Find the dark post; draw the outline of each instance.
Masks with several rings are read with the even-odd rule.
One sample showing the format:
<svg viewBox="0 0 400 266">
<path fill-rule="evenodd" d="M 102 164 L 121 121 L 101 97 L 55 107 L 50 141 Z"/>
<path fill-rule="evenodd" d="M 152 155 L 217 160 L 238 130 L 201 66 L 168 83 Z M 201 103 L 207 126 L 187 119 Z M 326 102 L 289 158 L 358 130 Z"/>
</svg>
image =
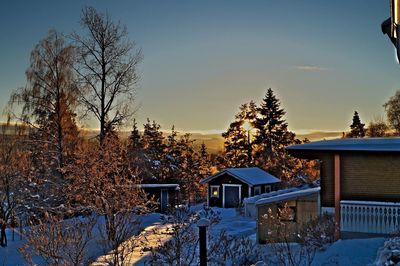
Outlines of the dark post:
<svg viewBox="0 0 400 266">
<path fill-rule="evenodd" d="M 200 253 L 199 251 L 200 257 L 200 266 L 207 266 L 207 236 L 206 231 L 207 233 L 207 227 L 208 227 L 210 223 L 208 219 L 203 218 L 199 220 L 197 224 L 199 228 L 199 245 Z"/>
<path fill-rule="evenodd" d="M 252 166 L 251 165 L 252 157 L 251 159 L 252 153 L 252 146 L 250 140 L 250 128 L 247 132 L 248 152 L 248 167 Z"/>
</svg>

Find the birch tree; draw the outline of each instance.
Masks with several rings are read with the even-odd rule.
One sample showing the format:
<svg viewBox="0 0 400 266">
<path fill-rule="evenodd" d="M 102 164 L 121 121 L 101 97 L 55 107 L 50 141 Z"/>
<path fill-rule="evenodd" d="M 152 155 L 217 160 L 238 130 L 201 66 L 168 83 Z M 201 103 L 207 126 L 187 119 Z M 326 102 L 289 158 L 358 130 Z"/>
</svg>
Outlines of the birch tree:
<svg viewBox="0 0 400 266">
<path fill-rule="evenodd" d="M 142 59 L 142 55 L 141 50 L 135 48 L 135 43 L 129 40 L 126 26 L 118 22 L 113 22 L 108 13 L 101 13 L 97 11 L 92 7 L 87 7 L 83 9 L 81 17 L 81 24 L 85 34 L 72 33 L 71 37 L 78 49 L 78 54 L 77 59 L 79 64 L 76 69 L 80 83 L 81 83 L 80 98 L 85 107 L 85 114 L 90 114 L 99 122 L 100 134 L 100 143 L 103 143 L 105 136 L 108 123 L 112 127 L 120 125 L 133 114 L 134 110 L 132 107 L 138 81 L 139 81 L 138 66 Z"/>
<path fill-rule="evenodd" d="M 12 111 L 14 107 L 22 107 L 21 112 L 17 114 L 13 112 L 12 115 L 21 121 L 29 125 L 31 129 L 30 140 L 30 145 L 34 155 L 39 162 L 38 167 L 46 165 L 46 168 L 40 169 L 43 173 L 62 176 L 61 170 L 72 156 L 78 140 L 78 132 L 75 121 L 75 115 L 74 111 L 76 107 L 77 88 L 74 82 L 74 75 L 72 66 L 74 62 L 74 48 L 66 43 L 62 35 L 54 30 L 50 30 L 47 37 L 40 41 L 31 53 L 30 66 L 26 71 L 27 85 L 13 92 L 9 102 Z M 48 173 L 48 169 L 52 169 L 52 173 Z M 42 164 L 46 160 L 49 164 Z"/>
</svg>

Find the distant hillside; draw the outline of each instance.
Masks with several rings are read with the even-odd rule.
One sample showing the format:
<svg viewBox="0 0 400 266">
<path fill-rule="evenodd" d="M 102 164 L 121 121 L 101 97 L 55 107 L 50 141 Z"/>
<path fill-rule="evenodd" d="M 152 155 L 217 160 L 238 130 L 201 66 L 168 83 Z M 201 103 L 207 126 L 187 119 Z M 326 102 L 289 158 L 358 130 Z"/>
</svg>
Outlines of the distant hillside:
<svg viewBox="0 0 400 266">
<path fill-rule="evenodd" d="M 330 132 L 324 131 L 314 131 L 316 132 L 312 132 L 305 134 L 296 134 L 296 135 L 298 139 L 302 140 L 306 138 L 310 140 L 311 141 L 316 141 L 326 139 L 330 139 L 341 138 L 342 136 L 342 132 L 340 131 L 334 131 Z"/>
<path fill-rule="evenodd" d="M 224 140 L 220 134 L 212 134 L 192 133 L 191 135 L 195 142 L 195 147 L 200 149 L 200 145 L 204 142 L 207 147 L 208 151 L 213 154 L 221 152 L 224 148 L 223 144 Z M 331 139 L 338 138 L 342 137 L 342 132 L 338 131 L 316 131 L 305 134 L 297 134 L 297 138 L 301 140 L 306 138 L 311 141 L 315 141 L 325 139 Z M 81 135 L 85 138 L 95 138 L 98 134 L 98 130 L 88 129 L 81 129 Z M 6 134 L 15 134 L 15 125 L 13 124 L 5 128 L 5 124 L 0 122 L 0 127 L 2 130 L 6 130 Z M 121 131 L 120 135 L 122 139 L 128 139 L 130 132 L 128 131 Z M 164 136 L 168 136 L 170 134 L 164 132 Z M 182 135 L 185 133 L 180 133 L 177 135 Z"/>
</svg>

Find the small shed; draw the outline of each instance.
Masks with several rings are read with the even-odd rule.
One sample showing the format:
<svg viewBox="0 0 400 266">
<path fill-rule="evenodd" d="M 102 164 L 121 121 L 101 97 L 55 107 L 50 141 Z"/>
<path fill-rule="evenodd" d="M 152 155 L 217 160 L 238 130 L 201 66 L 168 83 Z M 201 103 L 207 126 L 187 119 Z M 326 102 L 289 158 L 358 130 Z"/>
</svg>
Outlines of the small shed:
<svg viewBox="0 0 400 266">
<path fill-rule="evenodd" d="M 209 206 L 214 207 L 232 208 L 240 206 L 243 199 L 249 197 L 276 190 L 281 181 L 276 177 L 257 167 L 253 167 L 249 168 L 227 168 L 217 173 L 202 180 L 200 184 L 208 184 L 208 189 L 207 202 Z"/>
<path fill-rule="evenodd" d="M 164 213 L 168 211 L 172 207 L 173 207 L 178 203 L 178 199 L 180 188 L 178 184 L 160 184 L 157 183 L 153 184 L 140 184 L 136 186 L 140 188 L 147 194 L 148 198 L 152 198 L 156 202 L 158 207 L 157 211 Z"/>
<path fill-rule="evenodd" d="M 319 199 L 320 187 L 313 188 L 309 188 L 276 195 L 270 197 L 259 199 L 255 204 L 257 211 L 257 243 L 264 244 L 268 242 L 268 237 L 273 237 L 274 231 L 276 234 L 276 228 L 269 228 L 272 226 L 269 222 L 269 215 L 279 217 L 281 223 L 285 223 L 285 229 L 290 231 L 288 233 L 296 233 L 301 227 L 301 225 L 315 218 L 319 217 L 320 212 Z M 285 216 L 281 216 L 280 211 L 285 208 Z"/>
</svg>

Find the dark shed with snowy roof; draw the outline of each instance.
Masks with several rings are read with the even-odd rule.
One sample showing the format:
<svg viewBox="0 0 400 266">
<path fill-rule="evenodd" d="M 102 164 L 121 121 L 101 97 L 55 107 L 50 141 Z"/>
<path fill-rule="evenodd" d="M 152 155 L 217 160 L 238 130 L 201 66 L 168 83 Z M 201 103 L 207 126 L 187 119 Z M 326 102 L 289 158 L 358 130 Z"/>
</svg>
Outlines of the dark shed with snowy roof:
<svg viewBox="0 0 400 266">
<path fill-rule="evenodd" d="M 253 167 L 249 168 L 228 168 L 208 177 L 201 181 L 201 184 L 208 184 L 208 205 L 210 206 L 231 208 L 234 207 L 238 207 L 244 198 L 264 193 L 275 190 L 281 181 L 276 177 L 257 167 Z"/>
<path fill-rule="evenodd" d="M 178 184 L 161 184 L 155 183 L 153 184 L 140 184 L 135 186 L 144 191 L 147 195 L 148 199 L 152 199 L 156 203 L 157 207 L 157 211 L 164 213 L 173 208 L 178 203 L 179 199 L 178 200 L 180 188 Z"/>
</svg>

